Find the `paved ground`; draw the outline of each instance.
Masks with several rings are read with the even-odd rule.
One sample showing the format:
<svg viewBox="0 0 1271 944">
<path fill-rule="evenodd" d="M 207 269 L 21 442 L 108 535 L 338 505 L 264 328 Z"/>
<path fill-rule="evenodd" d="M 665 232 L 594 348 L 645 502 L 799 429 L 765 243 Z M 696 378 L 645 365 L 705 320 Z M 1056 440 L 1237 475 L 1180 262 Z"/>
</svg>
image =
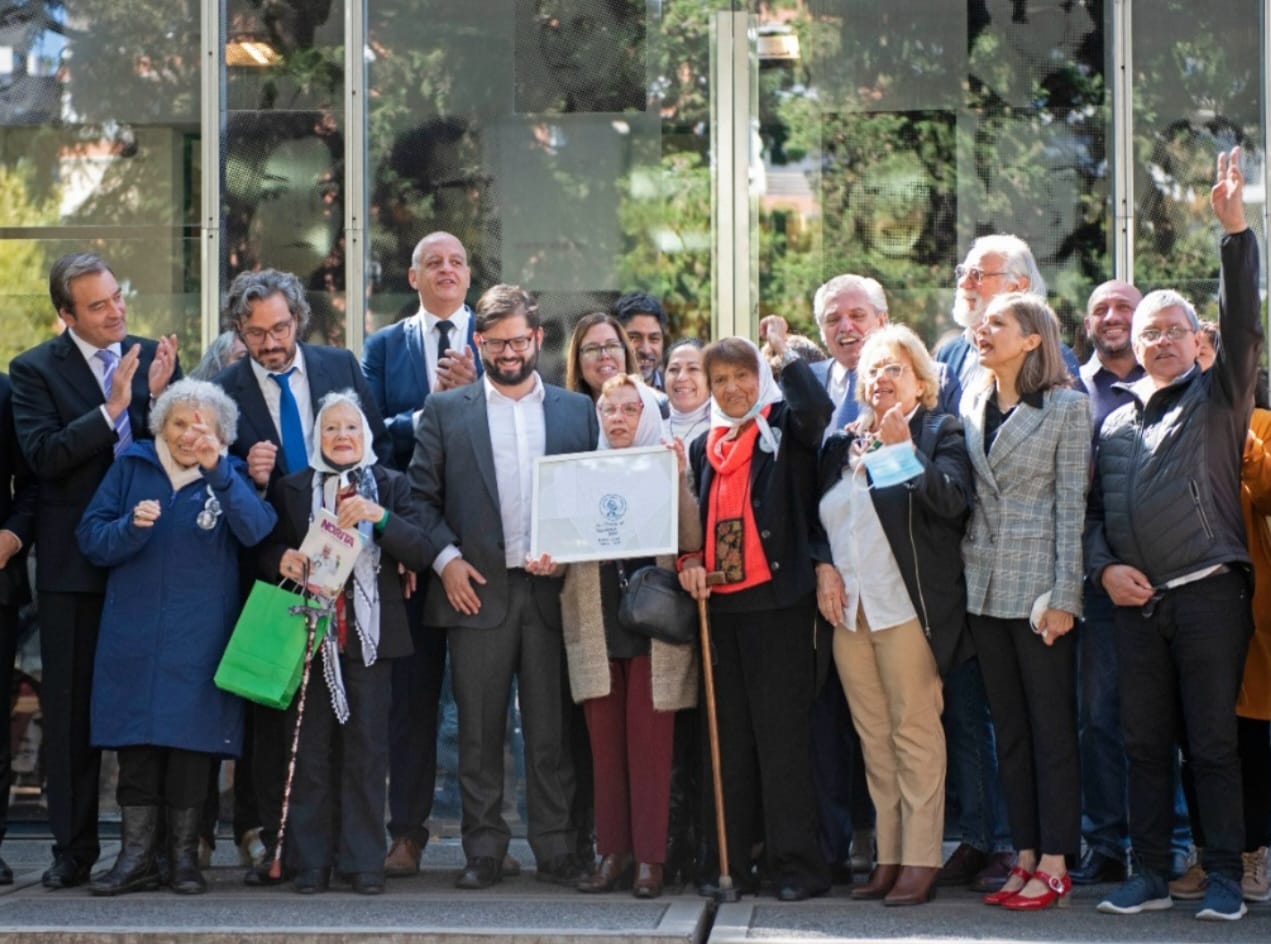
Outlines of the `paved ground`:
<svg viewBox="0 0 1271 944">
<path fill-rule="evenodd" d="M 228 843 L 217 849 L 208 895 L 185 899 L 164 891 L 95 900 L 84 889 L 49 893 L 38 884 L 48 860 L 48 841 L 10 838 L 2 852 L 17 874 L 16 885 L 0 892 L 0 944 L 82 944 L 111 941 L 127 944 L 155 944 L 162 941 L 279 944 L 300 940 L 336 944 L 373 941 L 388 944 L 533 944 L 631 941 L 637 944 L 740 944 L 744 942 L 818 944 L 864 941 L 908 942 L 996 941 L 1238 944 L 1271 941 L 1271 905 L 1254 906 L 1246 920 L 1230 924 L 1196 921 L 1196 903 L 1181 903 L 1170 912 L 1127 919 L 1101 915 L 1093 909 L 1104 889 L 1078 889 L 1070 907 L 1032 915 L 1010 914 L 983 906 L 975 895 L 962 891 L 944 892 L 930 905 L 905 910 L 847 900 L 845 888 L 824 899 L 787 906 L 768 898 L 751 899 L 717 909 L 691 893 L 671 894 L 653 902 L 638 902 L 625 893 L 588 897 L 535 881 L 532 870 L 483 893 L 458 893 L 451 884 L 463 855 L 453 839 L 430 844 L 423 875 L 390 882 L 387 894 L 376 898 L 357 896 L 338 884 L 326 895 L 302 898 L 286 889 L 246 889 Z M 522 841 L 512 851 L 529 867 L 533 860 Z M 102 863 L 111 861 L 118 845 L 109 842 Z"/>
</svg>

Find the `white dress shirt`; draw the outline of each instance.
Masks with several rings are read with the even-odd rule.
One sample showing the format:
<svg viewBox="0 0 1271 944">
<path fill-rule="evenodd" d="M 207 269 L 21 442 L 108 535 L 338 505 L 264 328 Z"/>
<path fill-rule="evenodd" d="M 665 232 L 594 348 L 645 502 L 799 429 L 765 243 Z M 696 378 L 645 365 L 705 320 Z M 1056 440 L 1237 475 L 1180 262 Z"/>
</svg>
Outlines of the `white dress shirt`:
<svg viewBox="0 0 1271 944">
<path fill-rule="evenodd" d="M 841 405 L 845 396 L 855 396 L 854 391 L 848 390 L 849 370 L 836 360 L 833 361 L 828 372 L 826 389 L 836 409 Z"/>
<path fill-rule="evenodd" d="M 96 356 L 99 350 L 109 350 L 113 352 L 117 361 L 122 357 L 121 343 L 115 342 L 103 349 L 98 349 L 80 337 L 72 328 L 68 327 L 67 330 L 76 347 L 84 358 L 97 381 L 104 397 L 109 398 L 108 392 L 105 387 L 105 378 L 106 364 Z M 114 431 L 114 424 L 104 404 L 100 408 L 100 412 L 108 426 Z"/>
<path fill-rule="evenodd" d="M 844 582 L 846 605 L 842 621 L 850 631 L 856 631 L 858 609 L 863 609 L 871 632 L 884 630 L 918 618 L 872 500 L 864 463 L 859 455 L 854 455 L 841 480 L 826 493 L 819 505 L 821 520 L 828 534 L 833 562 Z"/>
<path fill-rule="evenodd" d="M 301 424 L 304 431 L 306 456 L 312 452 L 314 413 L 303 349 L 297 344 L 296 354 L 292 364 L 296 369 L 287 380 L 297 404 Z M 256 378 L 277 433 L 279 442 L 283 442 L 280 415 L 281 392 L 278 385 L 271 377 L 272 372 L 266 369 L 253 359 L 248 358 L 252 370 Z"/>
<path fill-rule="evenodd" d="M 442 354 L 439 350 L 440 334 L 437 329 L 437 323 L 443 319 L 421 308 L 414 317 L 419 320 L 424 347 L 426 374 L 430 389 L 435 389 L 437 384 L 436 374 L 437 364 Z M 471 316 L 469 309 L 464 304 L 447 318 L 454 326 L 450 333 L 450 348 L 460 352 L 466 347 Z"/>
<path fill-rule="evenodd" d="M 534 460 L 545 455 L 546 443 L 544 404 L 545 390 L 541 377 L 536 372 L 533 390 L 518 400 L 507 397 L 483 374 L 482 382 L 486 399 L 488 425 L 494 463 L 505 554 L 505 565 L 509 568 L 523 568 L 530 551 L 532 487 Z M 440 576 L 449 562 L 462 554 L 456 546 L 450 544 L 439 553 L 433 564 L 434 571 Z"/>
</svg>

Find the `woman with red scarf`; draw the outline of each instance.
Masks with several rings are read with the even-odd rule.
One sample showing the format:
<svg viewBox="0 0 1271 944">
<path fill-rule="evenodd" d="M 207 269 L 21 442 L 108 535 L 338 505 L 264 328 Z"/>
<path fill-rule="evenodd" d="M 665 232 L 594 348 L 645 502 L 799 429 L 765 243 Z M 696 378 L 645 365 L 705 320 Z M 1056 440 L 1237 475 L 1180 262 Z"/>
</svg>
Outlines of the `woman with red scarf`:
<svg viewBox="0 0 1271 944">
<path fill-rule="evenodd" d="M 768 870 L 781 901 L 799 901 L 825 892 L 829 886 L 828 868 L 819 849 L 810 760 L 810 715 L 814 669 L 813 635 L 817 607 L 812 545 L 825 542 L 817 524 L 816 460 L 823 433 L 833 411 L 831 400 L 806 364 L 786 350 L 783 320 L 769 317 L 760 328 L 785 363 L 779 388 L 754 344 L 742 338 L 726 338 L 707 346 L 702 359 L 711 390 L 711 426 L 689 449 L 705 531 L 704 553 L 681 559 L 681 585 L 697 598 L 708 598 L 714 648 L 716 695 L 730 875 L 748 876 L 750 852 L 756 839 L 763 839 Z M 704 864 L 706 875 L 718 873 L 717 839 L 709 834 L 711 860 Z M 754 836 L 756 803 L 762 802 L 763 836 Z M 707 572 L 722 572 L 724 583 L 708 588 Z M 706 815 L 703 823 L 714 826 L 714 815 Z M 701 893 L 714 892 L 709 881 Z"/>
</svg>

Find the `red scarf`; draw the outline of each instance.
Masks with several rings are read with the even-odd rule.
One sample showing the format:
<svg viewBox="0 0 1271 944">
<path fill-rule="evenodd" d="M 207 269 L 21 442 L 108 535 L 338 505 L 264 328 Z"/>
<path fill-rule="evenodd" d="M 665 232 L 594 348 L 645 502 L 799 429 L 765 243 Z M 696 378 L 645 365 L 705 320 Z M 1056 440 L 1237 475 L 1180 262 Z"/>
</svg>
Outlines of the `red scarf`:
<svg viewBox="0 0 1271 944">
<path fill-rule="evenodd" d="M 753 515 L 753 507 L 749 499 L 752 462 L 759 431 L 757 425 L 751 421 L 735 438 L 725 439 L 730 429 L 721 426 L 710 429 L 705 454 L 716 474 L 710 486 L 705 544 L 705 563 L 708 571 L 721 570 L 725 575 L 725 583 L 714 588 L 714 593 L 732 593 L 771 581 L 771 574 Z M 771 407 L 765 407 L 761 412 L 766 417 Z"/>
</svg>

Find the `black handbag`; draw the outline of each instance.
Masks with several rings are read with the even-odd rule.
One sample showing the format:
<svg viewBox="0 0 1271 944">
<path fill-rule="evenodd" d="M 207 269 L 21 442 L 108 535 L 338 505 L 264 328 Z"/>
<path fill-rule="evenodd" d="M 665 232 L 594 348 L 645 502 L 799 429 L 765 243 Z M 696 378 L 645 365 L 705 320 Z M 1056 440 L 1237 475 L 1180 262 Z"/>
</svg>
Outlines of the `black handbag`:
<svg viewBox="0 0 1271 944">
<path fill-rule="evenodd" d="M 628 577 L 619 563 L 618 570 L 622 592 L 618 615 L 619 623 L 628 630 L 669 644 L 686 645 L 695 641 L 697 632 L 697 606 L 692 597 L 681 588 L 677 574 L 673 571 L 653 565 L 642 566 Z"/>
</svg>

